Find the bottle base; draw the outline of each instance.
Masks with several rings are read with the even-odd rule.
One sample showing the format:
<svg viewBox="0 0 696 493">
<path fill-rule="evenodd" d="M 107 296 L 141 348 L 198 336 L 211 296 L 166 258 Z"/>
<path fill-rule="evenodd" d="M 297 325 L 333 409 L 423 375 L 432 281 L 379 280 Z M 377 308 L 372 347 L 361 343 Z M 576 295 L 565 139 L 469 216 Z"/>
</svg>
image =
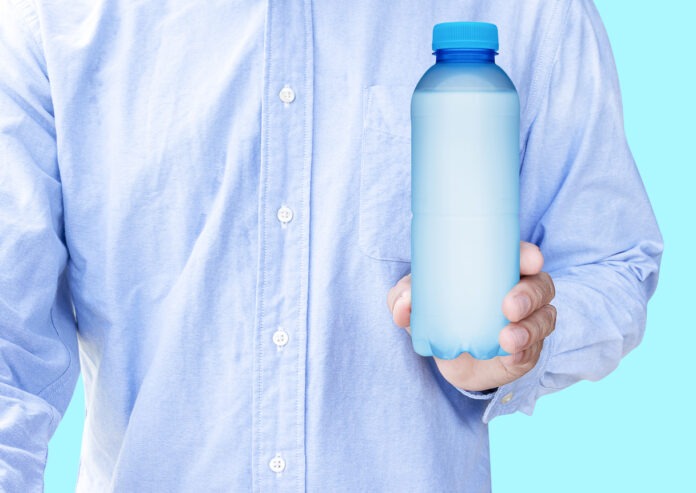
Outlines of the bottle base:
<svg viewBox="0 0 696 493">
<path fill-rule="evenodd" d="M 452 351 L 444 351 L 437 347 L 431 345 L 428 340 L 417 338 L 412 338 L 412 342 L 414 350 L 417 354 L 427 357 L 432 356 L 442 359 L 449 360 L 459 357 L 462 353 L 466 352 L 476 359 L 481 360 L 488 360 L 498 356 L 505 356 L 510 354 L 497 345 L 492 348 L 486 350 L 467 348 L 459 348 Z"/>
</svg>

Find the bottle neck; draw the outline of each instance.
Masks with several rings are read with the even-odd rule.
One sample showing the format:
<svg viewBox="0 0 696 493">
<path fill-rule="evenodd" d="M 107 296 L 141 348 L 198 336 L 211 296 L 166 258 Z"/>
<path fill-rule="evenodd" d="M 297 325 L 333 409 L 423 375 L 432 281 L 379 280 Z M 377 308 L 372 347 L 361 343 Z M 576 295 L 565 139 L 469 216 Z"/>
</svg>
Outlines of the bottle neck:
<svg viewBox="0 0 696 493">
<path fill-rule="evenodd" d="M 495 63 L 495 58 L 496 52 L 492 49 L 472 49 L 450 48 L 440 49 L 435 51 L 436 63 Z"/>
</svg>

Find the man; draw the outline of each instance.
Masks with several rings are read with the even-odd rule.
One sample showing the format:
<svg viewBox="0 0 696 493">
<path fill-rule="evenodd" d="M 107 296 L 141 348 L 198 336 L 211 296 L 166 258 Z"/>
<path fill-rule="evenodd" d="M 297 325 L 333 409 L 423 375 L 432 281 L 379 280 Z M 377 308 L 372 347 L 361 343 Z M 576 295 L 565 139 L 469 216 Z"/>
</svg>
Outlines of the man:
<svg viewBox="0 0 696 493">
<path fill-rule="evenodd" d="M 531 414 L 536 398 L 582 379 L 598 379 L 610 372 L 643 335 L 646 304 L 656 285 L 662 243 L 651 208 L 624 138 L 618 83 L 608 40 L 591 0 L 508 2 L 243 2 L 167 2 L 2 0 L 0 19 L 0 453 L 0 490 L 41 491 L 47 443 L 68 403 L 81 368 L 87 406 L 78 490 L 82 492 L 294 491 L 489 491 L 488 421 L 519 410 Z M 479 20 L 497 23 L 501 37 L 499 63 L 511 77 L 521 97 L 521 279 L 501 307 L 513 323 L 501 332 L 500 343 L 514 355 L 479 363 L 464 355 L 450 362 L 417 356 L 403 330 L 409 324 L 409 98 L 419 77 L 434 61 L 429 49 L 433 24 L 452 20 Z"/>
</svg>

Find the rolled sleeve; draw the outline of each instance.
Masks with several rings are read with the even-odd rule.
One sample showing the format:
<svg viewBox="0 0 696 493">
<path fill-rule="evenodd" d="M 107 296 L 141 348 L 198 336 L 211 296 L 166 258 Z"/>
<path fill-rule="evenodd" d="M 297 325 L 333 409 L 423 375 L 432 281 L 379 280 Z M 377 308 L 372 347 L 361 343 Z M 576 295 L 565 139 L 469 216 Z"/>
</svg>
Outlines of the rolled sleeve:
<svg viewBox="0 0 696 493">
<path fill-rule="evenodd" d="M 65 270 L 68 257 L 63 224 L 62 190 L 57 161 L 56 140 L 47 68 L 43 58 L 37 20 L 28 3 L 4 1 L 0 2 L 0 266 L 0 447 L 0 491 L 43 491 L 43 478 L 48 442 L 66 409 L 73 392 L 79 371 L 76 326 Z"/>
<path fill-rule="evenodd" d="M 486 396 L 490 401 L 482 417 L 485 423 L 497 416 L 518 411 L 531 414 L 538 398 L 582 380 L 599 380 L 616 368 L 622 358 L 640 343 L 645 329 L 647 303 L 656 288 L 663 244 L 653 211 L 626 140 L 618 78 L 610 45 L 599 15 L 591 1 L 576 1 L 571 4 L 546 91 L 527 133 L 521 171 L 521 238 L 540 246 L 545 258 L 545 269 L 555 281 L 556 295 L 552 303 L 557 309 L 556 330 L 546 339 L 539 361 L 528 374 Z"/>
</svg>

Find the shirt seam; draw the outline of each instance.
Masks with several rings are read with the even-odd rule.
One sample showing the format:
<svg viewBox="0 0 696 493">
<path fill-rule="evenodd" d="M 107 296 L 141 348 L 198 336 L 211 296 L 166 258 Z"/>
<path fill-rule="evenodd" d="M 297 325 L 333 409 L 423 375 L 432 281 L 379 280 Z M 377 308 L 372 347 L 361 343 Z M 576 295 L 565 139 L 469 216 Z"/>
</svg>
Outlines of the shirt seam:
<svg viewBox="0 0 696 493">
<path fill-rule="evenodd" d="M 35 45 L 43 63 L 45 69 L 45 58 L 43 54 L 43 45 L 39 27 L 39 20 L 35 11 L 27 0 L 11 0 L 9 3 L 13 5 L 18 14 L 24 21 L 21 28 L 29 35 Z M 68 362 L 64 370 L 53 380 L 44 386 L 41 390 L 36 393 L 36 396 L 46 400 L 58 390 L 62 389 L 65 384 L 65 378 L 73 364 L 73 357 L 68 347 L 60 336 L 55 323 L 54 314 L 54 307 L 52 307 L 49 314 L 50 323 L 52 328 L 62 345 L 68 356 Z M 53 414 L 50 421 L 53 422 Z"/>
<path fill-rule="evenodd" d="M 562 16 L 560 28 L 555 33 L 554 39 L 550 39 L 554 33 L 554 29 L 547 29 L 541 42 L 542 48 L 548 45 L 554 45 L 554 49 L 544 50 L 535 63 L 537 67 L 544 67 L 547 60 L 550 60 L 547 71 L 537 72 L 532 79 L 525 108 L 525 114 L 529 116 L 525 117 L 524 128 L 528 137 L 532 125 L 536 118 L 543 104 L 548 97 L 548 87 L 550 83 L 554 69 L 558 61 L 563 36 L 566 31 L 571 3 L 575 0 L 568 0 L 565 4 L 565 9 L 562 13 L 558 13 L 560 2 L 555 3 L 551 22 L 552 26 L 558 16 Z M 521 154 L 522 159 L 527 150 L 526 138 Z"/>
<path fill-rule="evenodd" d="M 73 358 L 70 350 L 63 340 L 59 333 L 55 323 L 53 313 L 55 309 L 51 308 L 50 315 L 50 319 L 53 330 L 68 356 L 68 361 L 64 370 L 54 380 L 43 387 L 37 394 L 37 396 L 45 399 L 50 396 L 56 393 L 56 391 L 62 389 L 66 383 L 66 376 L 69 376 L 69 371 L 73 366 Z"/>
<path fill-rule="evenodd" d="M 256 334 L 252 339 L 256 346 L 255 376 L 255 386 L 256 394 L 252 397 L 255 401 L 252 423 L 252 490 L 260 492 L 262 482 L 261 471 L 263 466 L 262 447 L 262 408 L 261 397 L 263 393 L 263 343 L 265 298 L 267 290 L 268 277 L 266 273 L 266 264 L 268 255 L 267 227 L 266 222 L 268 208 L 267 204 L 270 142 L 268 134 L 270 122 L 270 114 L 268 106 L 271 96 L 272 46 L 271 39 L 273 16 L 273 2 L 269 1 L 267 7 L 264 43 L 265 61 L 267 65 L 264 75 L 264 95 L 262 101 L 262 124 L 261 169 L 262 177 L 260 201 L 259 234 L 260 249 L 259 264 L 260 288 L 258 297 Z"/>
<path fill-rule="evenodd" d="M 42 62 L 44 75 L 47 75 L 47 65 L 44 52 L 43 41 L 40 31 L 40 22 L 37 13 L 28 0 L 12 0 L 8 3 L 14 4 L 15 9 L 24 21 L 22 28 L 24 30 L 29 34 L 37 50 Z"/>
<path fill-rule="evenodd" d="M 311 208 L 311 178 L 313 131 L 313 78 L 314 74 L 313 43 L 313 16 L 311 0 L 304 0 L 304 22 L 305 66 L 303 81 L 303 85 L 306 92 L 303 107 L 303 126 L 304 138 L 303 147 L 302 190 L 300 197 L 300 210 L 304 216 L 304 227 L 299 229 L 300 244 L 306 246 L 306 250 L 300 258 L 299 269 L 300 296 L 298 300 L 298 310 L 301 315 L 300 320 L 304 327 L 297 327 L 301 332 L 304 328 L 304 337 L 299 337 L 301 344 L 298 344 L 296 383 L 297 400 L 295 404 L 296 436 L 296 444 L 295 457 L 302 463 L 297 466 L 297 485 L 298 491 L 306 491 L 306 443 L 307 355 L 309 308 L 309 263 Z"/>
</svg>

